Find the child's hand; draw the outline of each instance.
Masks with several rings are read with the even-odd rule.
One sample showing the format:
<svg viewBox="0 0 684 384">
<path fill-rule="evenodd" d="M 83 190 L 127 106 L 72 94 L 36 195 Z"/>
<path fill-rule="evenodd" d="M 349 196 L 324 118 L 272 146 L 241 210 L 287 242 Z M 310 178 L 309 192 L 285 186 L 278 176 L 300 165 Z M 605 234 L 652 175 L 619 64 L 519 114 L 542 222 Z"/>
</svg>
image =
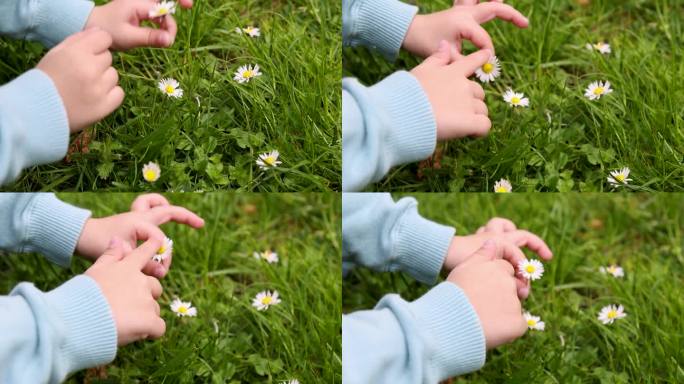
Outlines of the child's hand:
<svg viewBox="0 0 684 384">
<path fill-rule="evenodd" d="M 152 0 L 114 0 L 106 4 L 94 8 L 86 24 L 86 28 L 93 27 L 99 27 L 109 32 L 113 38 L 112 48 L 116 50 L 126 50 L 139 47 L 170 47 L 176 38 L 177 26 L 173 17 L 169 15 L 159 18 L 149 18 L 149 11 L 159 2 Z M 159 29 L 143 27 L 139 24 L 148 19 L 158 25 Z M 181 5 L 187 8 L 192 6 L 192 0 L 181 1 Z"/>
<path fill-rule="evenodd" d="M 147 197 L 141 196 L 134 202 L 133 207 L 139 206 L 142 201 L 148 203 L 147 209 L 130 212 L 102 218 L 92 218 L 87 220 L 77 244 L 77 253 L 89 259 L 94 260 L 103 253 L 113 236 L 124 240 L 124 251 L 128 251 L 137 247 L 137 242 L 152 239 L 163 241 L 165 235 L 158 226 L 171 221 L 187 225 L 194 228 L 202 228 L 205 221 L 192 212 L 182 207 L 169 205 L 166 201 L 166 205 L 154 206 L 151 203 L 156 196 L 152 195 Z M 150 260 L 143 270 L 146 274 L 160 278 L 165 276 L 171 264 L 172 256 L 160 263 Z"/>
<path fill-rule="evenodd" d="M 461 58 L 450 64 L 449 44 L 443 40 L 440 44 L 439 51 L 414 68 L 411 72 L 418 80 L 426 94 L 433 110 L 437 126 L 437 140 L 444 140 L 468 136 L 483 136 L 487 134 L 491 126 L 487 108 L 483 100 L 485 95 L 481 86 L 467 78 L 491 58 L 491 52 L 487 50 L 478 51 L 466 57 Z"/>
<path fill-rule="evenodd" d="M 436 51 L 441 40 L 448 40 L 452 60 L 460 57 L 463 39 L 468 40 L 481 49 L 488 49 L 494 52 L 494 46 L 490 36 L 480 25 L 497 17 L 511 22 L 521 28 L 526 28 L 529 23 L 526 17 L 509 5 L 498 2 L 479 3 L 475 0 L 462 0 L 453 7 L 447 10 L 426 15 L 417 15 L 409 27 L 402 47 L 411 53 L 424 57 L 428 57 Z"/>
<path fill-rule="evenodd" d="M 118 85 L 118 73 L 112 66 L 112 56 L 108 49 L 112 43 L 112 39 L 108 32 L 98 29 L 89 29 L 70 36 L 52 49 L 43 57 L 36 67 L 49 76 L 55 85 L 62 99 L 67 115 L 71 133 L 76 132 L 104 118 L 121 105 L 124 97 L 124 91 Z"/>
<path fill-rule="evenodd" d="M 509 254 L 510 248 L 502 247 L 499 243 L 489 240 L 483 244 L 481 248 L 469 257 L 467 261 L 457 267 L 448 275 L 447 280 L 459 286 L 465 293 L 478 316 L 484 332 L 487 349 L 491 349 L 520 337 L 526 332 L 527 324 L 523 317 L 521 303 L 516 293 L 516 286 L 515 271 L 509 262 L 504 260 L 513 257 Z"/>
<path fill-rule="evenodd" d="M 169 206 L 171 205 L 167 199 L 163 195 L 156 193 L 149 193 L 138 196 L 133 202 L 130 210 L 133 212 L 144 212 L 148 211 L 153 208 L 163 206 Z"/>
<path fill-rule="evenodd" d="M 486 226 L 480 228 L 475 235 L 461 236 L 455 236 L 450 245 L 444 264 L 444 269 L 450 271 L 467 261 L 469 257 L 487 241 L 495 239 L 501 246 L 510 246 L 511 250 L 507 253 L 512 256 L 508 259 L 514 269 L 519 263 L 527 258 L 520 248 L 524 247 L 530 249 L 544 260 L 550 260 L 553 256 L 549 247 L 539 236 L 524 230 L 518 230 L 514 223 L 509 220 L 498 218 L 494 218 L 488 222 Z M 518 293 L 521 298 L 526 298 L 529 294 L 529 282 L 521 276 L 516 275 L 518 282 Z"/>
<path fill-rule="evenodd" d="M 165 333 L 166 325 L 160 314 L 160 307 L 156 300 L 161 296 L 162 286 L 156 278 L 145 275 L 141 271 L 156 252 L 161 245 L 161 241 L 155 238 L 149 240 L 133 251 L 128 253 L 124 252 L 124 242 L 117 237 L 113 237 L 108 248 L 98 259 L 96 263 L 84 273 L 96 281 L 110 306 L 116 324 L 118 345 L 122 346 L 141 339 L 161 337 Z"/>
</svg>

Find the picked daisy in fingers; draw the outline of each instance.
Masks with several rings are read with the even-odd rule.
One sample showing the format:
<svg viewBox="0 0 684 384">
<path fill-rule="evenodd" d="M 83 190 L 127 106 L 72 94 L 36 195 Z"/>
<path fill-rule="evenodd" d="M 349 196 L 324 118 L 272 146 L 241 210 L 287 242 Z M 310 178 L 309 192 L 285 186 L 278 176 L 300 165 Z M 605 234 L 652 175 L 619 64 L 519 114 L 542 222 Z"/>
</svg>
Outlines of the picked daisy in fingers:
<svg viewBox="0 0 684 384">
<path fill-rule="evenodd" d="M 623 318 L 627 316 L 622 305 L 609 305 L 602 308 L 598 315 L 598 320 L 605 324 L 612 324 L 615 320 Z"/>
<path fill-rule="evenodd" d="M 503 99 L 510 105 L 514 107 L 529 107 L 529 100 L 526 96 L 525 98 L 523 93 L 515 92 L 509 88 L 503 95 Z"/>
<path fill-rule="evenodd" d="M 512 191 L 512 187 L 511 183 L 507 180 L 502 178 L 494 184 L 494 192 L 497 193 L 511 193 Z"/>
<path fill-rule="evenodd" d="M 160 168 L 158 164 L 153 162 L 149 162 L 143 166 L 142 171 L 143 178 L 148 182 L 152 183 L 157 181 L 160 177 L 161 172 Z"/>
<path fill-rule="evenodd" d="M 611 48 L 609 44 L 603 42 L 599 42 L 595 44 L 590 43 L 586 44 L 586 48 L 589 50 L 594 50 L 598 51 L 602 54 L 610 54 L 611 52 Z"/>
<path fill-rule="evenodd" d="M 484 83 L 493 82 L 501 73 L 501 69 L 499 61 L 496 56 L 492 56 L 486 63 L 476 70 L 475 74 L 480 81 Z"/>
<path fill-rule="evenodd" d="M 616 170 L 610 172 L 609 176 L 607 178 L 608 183 L 614 188 L 619 188 L 617 187 L 627 185 L 632 179 L 628 178 L 630 173 L 630 169 L 628 167 L 624 167 L 624 168 Z"/>
<path fill-rule="evenodd" d="M 172 255 L 173 247 L 173 241 L 166 236 L 161 246 L 157 252 L 151 259 L 160 263 Z"/>
<path fill-rule="evenodd" d="M 539 316 L 534 316 L 529 313 L 530 312 L 525 312 L 523 315 L 529 329 L 534 330 L 544 331 L 545 329 L 545 323 L 541 320 Z"/>
<path fill-rule="evenodd" d="M 270 168 L 274 168 L 281 164 L 282 162 L 278 160 L 280 154 L 278 150 L 273 150 L 273 151 L 265 153 L 259 155 L 258 160 L 257 158 L 256 163 L 262 170 L 266 170 Z"/>
<path fill-rule="evenodd" d="M 273 292 L 267 291 L 263 291 L 258 293 L 252 302 L 252 306 L 256 308 L 257 310 L 262 311 L 267 310 L 270 306 L 279 304 L 281 303 L 278 292 L 274 290 Z"/>
<path fill-rule="evenodd" d="M 244 28 L 237 27 L 235 30 L 237 34 L 246 34 L 251 37 L 255 38 L 260 36 L 260 29 L 252 26 L 248 26 Z"/>
<path fill-rule="evenodd" d="M 609 274 L 616 278 L 619 278 L 624 277 L 624 272 L 623 268 L 620 267 L 615 265 L 611 265 L 607 267 L 600 266 L 599 271 L 603 274 Z"/>
<path fill-rule="evenodd" d="M 253 255 L 256 259 L 260 260 L 264 260 L 268 262 L 270 264 L 276 263 L 279 261 L 278 254 L 269 250 L 267 250 L 263 252 L 254 252 Z"/>
<path fill-rule="evenodd" d="M 254 65 L 255 66 L 249 65 L 243 65 L 235 72 L 234 76 L 234 80 L 241 84 L 249 82 L 250 80 L 254 78 L 262 75 L 258 64 Z"/>
<path fill-rule="evenodd" d="M 162 17 L 167 15 L 174 14 L 176 10 L 176 5 L 175 1 L 162 1 L 155 5 L 149 12 L 149 18 L 155 18 Z"/>
<path fill-rule="evenodd" d="M 195 317 L 197 314 L 197 309 L 192 306 L 191 302 L 182 302 L 179 298 L 175 298 L 170 305 L 171 310 L 179 317 L 189 316 L 190 317 Z"/>
<path fill-rule="evenodd" d="M 536 280 L 541 278 L 544 272 L 544 267 L 540 261 L 535 259 L 530 260 L 524 260 L 518 264 L 518 270 L 520 275 L 525 278 L 529 280 Z"/>
<path fill-rule="evenodd" d="M 169 97 L 177 98 L 181 98 L 183 95 L 183 91 L 180 87 L 180 85 L 178 81 L 172 78 L 164 78 L 158 83 L 158 87 L 163 93 Z"/>
<path fill-rule="evenodd" d="M 600 81 L 596 81 L 591 83 L 587 88 L 584 95 L 590 100 L 598 100 L 603 96 L 609 94 L 613 92 L 610 85 L 610 82 L 606 81 L 604 82 Z"/>
</svg>

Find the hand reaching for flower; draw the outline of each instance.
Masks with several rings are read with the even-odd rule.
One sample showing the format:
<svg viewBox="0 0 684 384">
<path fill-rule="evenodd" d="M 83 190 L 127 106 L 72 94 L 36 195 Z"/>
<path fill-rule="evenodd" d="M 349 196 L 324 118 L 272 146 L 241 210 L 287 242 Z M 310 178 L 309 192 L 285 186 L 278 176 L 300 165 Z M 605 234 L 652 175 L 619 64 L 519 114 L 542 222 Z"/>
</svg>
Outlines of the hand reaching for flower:
<svg viewBox="0 0 684 384">
<path fill-rule="evenodd" d="M 112 48 L 116 50 L 126 50 L 139 47 L 168 47 L 172 45 L 175 39 L 177 31 L 177 25 L 170 12 L 160 17 L 155 17 L 149 13 L 160 3 L 153 0 L 115 0 L 103 5 L 94 8 L 86 24 L 86 28 L 99 27 L 109 32 L 113 38 Z M 159 29 L 144 27 L 140 25 L 146 19 L 158 25 Z M 189 9 L 192 5 L 192 0 L 180 1 L 181 6 Z"/>
<path fill-rule="evenodd" d="M 432 107 L 437 126 L 437 140 L 445 140 L 468 136 L 485 136 L 491 127 L 491 122 L 488 116 L 488 110 L 483 100 L 485 96 L 484 91 L 480 85 L 468 79 L 471 75 L 491 57 L 491 52 L 487 50 L 478 51 L 466 57 L 461 58 L 451 63 L 448 44 L 444 39 L 440 44 L 439 51 L 414 68 L 411 72 L 418 80 L 426 94 Z"/>
<path fill-rule="evenodd" d="M 112 238 L 116 236 L 123 240 L 124 251 L 128 252 L 136 247 L 138 242 L 154 239 L 162 243 L 166 237 L 159 226 L 171 221 L 189 226 L 193 228 L 202 228 L 205 221 L 192 212 L 182 207 L 170 205 L 162 195 L 141 195 L 134 201 L 131 212 L 100 218 L 92 218 L 87 220 L 85 224 L 76 248 L 77 253 L 89 259 L 94 260 L 104 252 Z M 165 276 L 171 264 L 172 256 L 163 259 L 161 263 L 149 259 L 147 264 L 143 270 L 146 274 L 160 278 Z"/>
<path fill-rule="evenodd" d="M 425 15 L 417 15 L 409 27 L 403 43 L 403 48 L 416 55 L 423 57 L 427 57 L 434 53 L 442 40 L 447 40 L 450 47 L 451 58 L 455 60 L 461 56 L 462 40 L 469 40 L 480 49 L 489 49 L 494 54 L 494 46 L 491 38 L 485 29 L 480 25 L 496 18 L 506 20 L 521 28 L 527 28 L 529 20 L 511 6 L 498 1 L 487 2 L 478 4 L 477 0 L 460 0 L 451 8 L 443 11 Z"/>
<path fill-rule="evenodd" d="M 516 287 L 515 270 L 507 260 L 515 256 L 511 252 L 513 248 L 492 240 L 488 240 L 463 263 L 451 271 L 447 278 L 448 281 L 457 285 L 464 291 L 475 311 L 483 328 L 487 349 L 491 349 L 520 337 L 526 332 L 527 324 L 522 313 L 522 306 L 520 300 L 516 294 Z"/>
<path fill-rule="evenodd" d="M 156 300 L 162 295 L 162 286 L 156 278 L 145 275 L 141 271 L 162 243 L 156 238 L 150 239 L 136 249 L 128 252 L 125 251 L 126 243 L 119 238 L 113 236 L 108 247 L 98 258 L 97 262 L 84 273 L 93 279 L 99 286 L 111 309 L 117 331 L 117 345 L 122 346 L 141 339 L 161 337 L 165 333 L 166 325 L 160 315 L 160 307 Z"/>
<path fill-rule="evenodd" d="M 473 235 L 454 237 L 449 248 L 444 264 L 444 269 L 450 271 L 467 261 L 487 240 L 496 240 L 503 248 L 508 249 L 507 255 L 511 255 L 506 259 L 514 268 L 527 259 L 520 248 L 524 247 L 533 251 L 544 260 L 549 260 L 554 256 L 547 244 L 538 236 L 528 231 L 518 229 L 512 221 L 500 218 L 494 218 L 481 228 Z M 529 294 L 529 280 L 520 275 L 516 274 L 519 297 L 525 299 Z"/>
</svg>

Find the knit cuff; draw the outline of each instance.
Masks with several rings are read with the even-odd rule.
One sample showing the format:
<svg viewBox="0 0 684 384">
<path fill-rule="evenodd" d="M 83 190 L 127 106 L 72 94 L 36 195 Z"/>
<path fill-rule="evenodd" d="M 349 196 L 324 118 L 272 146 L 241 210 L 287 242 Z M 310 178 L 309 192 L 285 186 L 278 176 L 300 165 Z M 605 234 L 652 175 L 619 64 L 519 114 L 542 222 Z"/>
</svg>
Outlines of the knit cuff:
<svg viewBox="0 0 684 384">
<path fill-rule="evenodd" d="M 455 233 L 455 228 L 439 224 L 424 218 L 420 215 L 414 205 L 412 208 L 408 209 L 398 221 L 394 229 L 394 236 L 396 240 L 393 254 L 397 255 L 397 260 L 403 270 L 419 281 L 428 284 L 433 284 L 441 271 L 449 247 Z"/>
<path fill-rule="evenodd" d="M 110 306 L 97 283 L 91 278 L 85 275 L 79 275 L 46 294 L 46 301 L 52 310 L 58 315 L 61 338 L 61 342 L 59 346 L 61 359 L 66 366 L 64 368 L 67 372 L 71 372 L 104 364 L 111 362 L 115 357 L 117 349 L 117 332 Z"/>
<path fill-rule="evenodd" d="M 368 94 L 378 108 L 383 120 L 386 153 L 392 166 L 423 160 L 430 156 L 434 151 L 436 146 L 437 130 L 436 123 L 431 105 L 423 89 L 416 78 L 408 72 L 400 71 L 386 78 L 368 89 Z"/>
<path fill-rule="evenodd" d="M 424 331 L 430 347 L 426 352 L 429 357 L 425 360 L 430 362 L 440 381 L 448 378 L 477 370 L 484 365 L 486 357 L 486 344 L 484 334 L 478 317 L 464 292 L 457 286 L 449 282 L 445 282 L 436 286 L 420 298 L 409 304 L 410 308 L 416 319 L 417 328 Z"/>
<path fill-rule="evenodd" d="M 364 1 L 357 1 L 351 10 L 349 20 L 344 23 L 344 27 L 347 31 L 346 35 L 351 46 L 362 45 L 377 50 L 389 60 L 394 60 L 398 54 L 410 25 L 418 11 L 417 7 L 394 0 L 368 0 Z"/>
<path fill-rule="evenodd" d="M 54 46 L 73 34 L 83 30 L 94 7 L 94 3 L 90 1 L 78 0 L 62 1 L 46 0 L 38 1 L 38 7 L 35 17 L 35 28 L 33 37 L 49 47 Z"/>
<path fill-rule="evenodd" d="M 62 202 L 54 194 L 38 194 L 28 209 L 28 223 L 27 235 L 31 250 L 45 255 L 48 260 L 63 267 L 68 267 L 86 221 L 91 216 L 91 212 Z"/>
</svg>

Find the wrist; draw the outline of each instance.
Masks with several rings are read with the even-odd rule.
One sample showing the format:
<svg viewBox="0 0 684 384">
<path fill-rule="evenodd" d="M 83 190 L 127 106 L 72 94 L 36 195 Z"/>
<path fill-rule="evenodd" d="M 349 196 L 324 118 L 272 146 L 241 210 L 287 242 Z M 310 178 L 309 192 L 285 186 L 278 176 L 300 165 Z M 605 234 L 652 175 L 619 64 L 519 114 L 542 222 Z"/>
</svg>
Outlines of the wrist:
<svg viewBox="0 0 684 384">
<path fill-rule="evenodd" d="M 419 48 L 420 44 L 419 40 L 420 32 L 423 28 L 425 17 L 424 15 L 417 14 L 413 19 L 410 24 L 408 28 L 404 39 L 402 43 L 402 48 L 407 51 L 413 54 L 418 55 L 422 55 Z"/>
<path fill-rule="evenodd" d="M 83 229 L 78 240 L 76 247 L 76 254 L 82 257 L 91 261 L 95 261 L 98 255 L 97 249 L 94 239 L 95 237 L 93 233 L 99 219 L 93 218 L 88 218 L 83 225 Z"/>
<path fill-rule="evenodd" d="M 462 244 L 466 237 L 464 236 L 454 236 L 452 239 L 448 248 L 443 267 L 444 271 L 448 272 L 455 268 L 463 262 L 463 255 L 461 255 L 459 251 L 462 247 Z"/>
</svg>

